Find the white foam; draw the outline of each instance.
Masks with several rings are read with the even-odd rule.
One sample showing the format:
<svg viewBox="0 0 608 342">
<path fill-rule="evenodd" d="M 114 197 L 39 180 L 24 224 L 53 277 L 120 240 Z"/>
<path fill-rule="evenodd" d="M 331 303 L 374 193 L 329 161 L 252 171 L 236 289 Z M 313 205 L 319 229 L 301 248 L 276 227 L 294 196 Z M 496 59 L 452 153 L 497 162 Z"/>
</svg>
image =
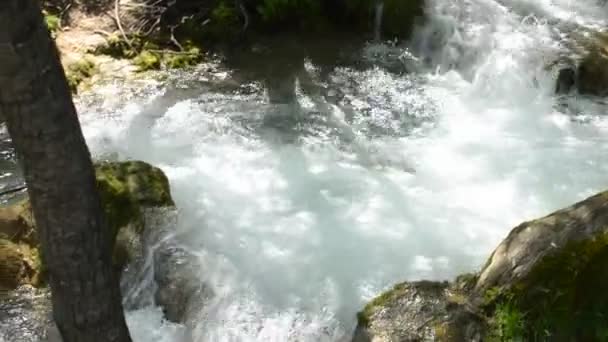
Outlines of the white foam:
<svg viewBox="0 0 608 342">
<path fill-rule="evenodd" d="M 82 116 L 88 142 L 95 154 L 117 151 L 125 156 L 146 160 L 162 167 L 167 172 L 180 213 L 181 243 L 191 251 L 205 255 L 200 277 L 213 287 L 217 296 L 202 309 L 192 333 L 196 341 L 331 341 L 347 336 L 354 327 L 356 311 L 373 295 L 399 281 L 418 279 L 446 279 L 478 267 L 514 224 L 545 214 L 607 187 L 608 143 L 605 139 L 608 123 L 601 114 L 607 106 L 576 98 L 571 99 L 588 120 L 575 120 L 554 110 L 553 75 L 544 69 L 544 63 L 556 53 L 556 45 L 546 19 L 555 17 L 591 23 L 608 18 L 597 13 L 591 1 L 554 1 L 430 0 L 428 27 L 420 29 L 410 48 L 419 59 L 431 62 L 419 75 L 394 76 L 379 68 L 363 71 L 340 68 L 331 73 L 331 82 L 345 94 L 339 110 L 299 91 L 298 96 L 310 120 L 291 127 L 284 107 L 270 107 L 259 99 L 264 95 L 237 95 L 208 93 L 155 110 L 144 109 L 152 99 L 134 96 L 132 104 L 105 110 L 123 115 L 97 115 L 100 107 Z M 183 329 L 163 322 L 157 308 L 129 313 L 129 319 L 136 341 L 171 340 Z M 317 109 L 329 117 L 316 120 L 308 111 Z M 294 130 L 295 140 L 272 125 Z M 434 32 L 438 32 L 441 44 L 430 44 Z M 537 8 L 534 21 L 525 17 Z M 565 15 L 576 8 L 578 15 Z"/>
</svg>

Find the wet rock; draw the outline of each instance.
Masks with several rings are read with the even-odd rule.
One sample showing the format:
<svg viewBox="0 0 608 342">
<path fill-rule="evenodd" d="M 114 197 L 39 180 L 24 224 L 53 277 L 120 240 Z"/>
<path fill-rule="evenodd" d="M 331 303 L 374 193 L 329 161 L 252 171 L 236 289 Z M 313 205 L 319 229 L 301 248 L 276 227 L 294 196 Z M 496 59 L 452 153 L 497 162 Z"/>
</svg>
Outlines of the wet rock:
<svg viewBox="0 0 608 342">
<path fill-rule="evenodd" d="M 200 311 L 200 309 L 213 295 L 212 290 L 196 276 L 200 273 L 201 266 L 199 260 L 193 255 L 182 248 L 175 246 L 166 246 L 160 248 L 155 254 L 155 280 L 158 286 L 155 296 L 156 303 L 162 307 L 166 318 L 170 321 L 178 323 L 195 323 L 190 321 L 194 319 L 193 314 Z"/>
<path fill-rule="evenodd" d="M 22 286 L 11 292 L 0 292 L 0 341 L 31 342 L 61 342 L 55 325 L 52 320 L 51 298 L 49 289 L 37 289 L 28 285 Z"/>
<path fill-rule="evenodd" d="M 565 67 L 559 71 L 556 83 L 555 93 L 560 95 L 563 94 L 567 94 L 571 92 L 574 88 L 576 83 L 576 70 L 572 67 Z"/>
<path fill-rule="evenodd" d="M 358 342 L 445 341 L 481 341 L 483 326 L 483 320 L 468 308 L 466 292 L 456 283 L 420 281 L 402 283 L 371 301 L 358 315 L 358 324 L 353 341 Z"/>
<path fill-rule="evenodd" d="M 604 32 L 596 32 L 586 31 L 582 34 L 576 31 L 569 34 L 565 42 L 569 52 L 568 60 L 574 61 L 574 66 L 568 66 L 560 70 L 556 84 L 556 94 L 566 94 L 575 85 L 579 93 L 585 95 L 604 96 L 608 96 L 608 33 Z M 559 60 L 551 65 L 553 66 L 561 64 Z"/>
<path fill-rule="evenodd" d="M 506 239 L 499 245 L 479 274 L 474 291 L 482 305 L 495 311 L 508 305 L 511 314 L 517 312 L 522 318 L 520 336 L 523 340 L 539 338 L 539 334 L 547 335 L 557 340 L 602 340 L 607 336 L 604 317 L 608 317 L 608 295 L 605 290 L 608 286 L 608 192 L 603 192 L 542 218 L 524 223 L 513 229 Z"/>
<path fill-rule="evenodd" d="M 358 325 L 354 341 L 478 341 L 482 340 L 515 341 L 553 340 L 560 341 L 604 341 L 608 335 L 605 320 L 608 315 L 608 295 L 605 290 L 608 286 L 608 192 L 603 192 L 542 218 L 523 223 L 512 230 L 491 255 L 487 263 L 478 274 L 458 277 L 452 284 L 427 282 L 403 283 L 370 302 L 358 316 Z"/>
<path fill-rule="evenodd" d="M 608 43 L 601 43 L 601 45 L 595 46 L 589 54 L 587 54 L 581 62 L 578 69 L 578 78 L 579 90 L 581 94 L 586 94 L 600 96 L 608 96 Z"/>
<path fill-rule="evenodd" d="M 104 163 L 96 164 L 96 178 L 108 224 L 113 233 L 114 241 L 113 263 L 118 272 L 137 255 L 141 253 L 141 237 L 144 230 L 144 208 L 173 206 L 168 180 L 161 170 L 143 162 L 135 161 Z M 10 289 L 25 284 L 39 286 L 44 284 L 44 274 L 34 220 L 28 198 L 15 204 L 0 209 L 0 278 L 0 286 Z"/>
</svg>

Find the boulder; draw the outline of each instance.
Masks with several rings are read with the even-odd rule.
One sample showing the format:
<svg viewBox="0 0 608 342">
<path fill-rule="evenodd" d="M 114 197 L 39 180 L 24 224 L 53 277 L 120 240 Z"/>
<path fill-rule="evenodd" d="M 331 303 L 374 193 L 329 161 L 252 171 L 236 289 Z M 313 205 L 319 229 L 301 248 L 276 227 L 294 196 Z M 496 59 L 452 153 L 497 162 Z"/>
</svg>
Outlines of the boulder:
<svg viewBox="0 0 608 342">
<path fill-rule="evenodd" d="M 358 323 L 353 340 L 355 342 L 391 342 L 414 341 L 480 341 L 485 327 L 483 318 L 468 306 L 468 291 L 471 287 L 470 277 L 460 277 L 455 283 L 423 281 L 401 283 L 372 300 L 358 315 Z"/>
<path fill-rule="evenodd" d="M 602 35 L 597 38 L 590 48 L 586 56 L 582 59 L 578 68 L 578 75 L 577 80 L 579 92 L 582 94 L 586 94 L 600 96 L 608 96 L 608 35 Z"/>
<path fill-rule="evenodd" d="M 482 340 L 513 341 L 555 340 L 560 341 L 604 341 L 608 339 L 608 295 L 605 290 L 608 286 L 608 192 L 603 192 L 542 218 L 523 223 L 512 230 L 496 249 L 479 273 L 459 277 L 451 283 L 418 282 L 401 284 L 370 302 L 359 314 L 354 341 L 478 341 Z"/>
<path fill-rule="evenodd" d="M 582 33 L 576 31 L 569 34 L 565 40 L 564 44 L 569 52 L 569 56 L 563 56 L 549 65 L 550 68 L 558 66 L 558 73 L 555 90 L 557 94 L 565 94 L 576 87 L 579 93 L 585 95 L 604 96 L 608 95 L 608 32 L 593 32 L 585 31 Z M 566 61 L 565 66 L 561 65 Z"/>
<path fill-rule="evenodd" d="M 608 295 L 605 290 L 608 286 L 608 192 L 603 192 L 542 218 L 524 223 L 513 229 L 508 236 L 495 250 L 479 274 L 474 291 L 476 302 L 487 310 L 493 310 L 495 317 L 497 308 L 522 317 L 519 337 L 528 340 L 547 338 L 558 340 L 605 340 L 608 336 L 606 321 L 608 314 Z"/>
<path fill-rule="evenodd" d="M 154 277 L 157 287 L 155 294 L 155 298 L 156 304 L 162 307 L 167 320 L 178 323 L 184 323 L 188 325 L 195 325 L 198 321 L 194 315 L 198 313 L 198 309 L 203 306 L 205 302 L 213 296 L 213 291 L 197 276 L 200 274 L 201 266 L 200 262 L 196 256 L 176 245 L 170 246 L 161 246 L 156 252 L 154 256 Z"/>
<path fill-rule="evenodd" d="M 574 88 L 576 84 L 576 69 L 572 67 L 565 67 L 559 70 L 556 84 L 555 93 L 559 95 L 566 94 L 570 93 Z"/>
<path fill-rule="evenodd" d="M 167 178 L 161 170 L 143 162 L 137 161 L 103 162 L 95 165 L 97 183 L 109 227 L 113 233 L 113 262 L 117 271 L 121 271 L 127 263 L 141 253 L 139 249 L 141 245 L 140 238 L 144 230 L 144 208 L 174 206 Z M 25 199 L 8 207 L 0 208 L 0 286 L 10 289 L 26 283 L 36 286 L 44 284 L 44 271 L 40 260 L 39 245 L 29 199 Z"/>
</svg>

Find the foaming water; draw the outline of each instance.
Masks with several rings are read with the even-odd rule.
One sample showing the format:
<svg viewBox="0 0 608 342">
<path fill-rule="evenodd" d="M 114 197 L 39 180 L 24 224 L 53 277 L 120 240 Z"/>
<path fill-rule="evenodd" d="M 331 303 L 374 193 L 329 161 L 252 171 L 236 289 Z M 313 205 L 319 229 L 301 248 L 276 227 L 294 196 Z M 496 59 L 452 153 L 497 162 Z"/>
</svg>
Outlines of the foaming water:
<svg viewBox="0 0 608 342">
<path fill-rule="evenodd" d="M 400 50 L 400 62 L 413 73 L 397 76 L 379 67 L 362 70 L 339 66 L 324 76 L 311 61 L 303 62 L 307 80 L 296 76 L 283 93 L 293 92 L 293 101 L 267 101 L 277 93 L 258 82 L 245 82 L 231 88 L 226 86 L 234 76 L 231 70 L 169 77 L 167 81 L 99 88 L 79 103 L 84 132 L 94 155 L 143 159 L 161 167 L 169 177 L 179 213 L 171 238 L 200 261 L 200 272 L 192 275 L 211 286 L 216 294 L 192 314 L 184 326 L 167 323 L 153 304 L 129 312 L 128 319 L 137 341 L 336 341 L 348 338 L 355 324 L 355 314 L 365 301 L 397 281 L 420 279 L 445 279 L 478 268 L 509 229 L 521 221 L 540 216 L 607 187 L 606 105 L 583 98 L 568 98 L 585 120 L 560 112 L 552 95 L 555 75 L 545 67 L 561 50 L 550 23 L 553 18 L 589 23 L 607 19 L 595 10 L 604 5 L 590 1 L 429 0 L 429 21 L 406 47 L 372 45 L 369 51 Z"/>
</svg>

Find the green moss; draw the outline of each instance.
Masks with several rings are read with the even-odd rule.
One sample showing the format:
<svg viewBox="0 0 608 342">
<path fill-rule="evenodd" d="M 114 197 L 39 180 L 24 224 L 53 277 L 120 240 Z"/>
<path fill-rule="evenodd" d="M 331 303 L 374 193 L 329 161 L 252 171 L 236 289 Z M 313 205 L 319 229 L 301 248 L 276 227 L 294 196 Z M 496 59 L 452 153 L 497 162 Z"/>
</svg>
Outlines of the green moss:
<svg viewBox="0 0 608 342">
<path fill-rule="evenodd" d="M 165 207 L 174 205 L 170 192 L 168 180 L 162 171 L 144 162 L 136 161 L 128 162 L 106 162 L 98 163 L 95 167 L 97 184 L 106 218 L 108 228 L 112 230 L 113 258 L 113 263 L 117 271 L 122 270 L 135 254 L 144 225 L 143 207 Z M 9 219 L 21 221 L 23 226 L 19 226 L 19 231 L 7 230 L 8 234 L 1 234 L 0 243 L 0 289 L 6 288 L 11 289 L 23 284 L 30 284 L 34 286 L 44 286 L 46 278 L 46 271 L 36 235 L 33 219 L 30 213 L 30 205 L 27 199 L 8 208 L 3 208 L 5 222 Z"/>
<path fill-rule="evenodd" d="M 188 51 L 176 53 L 169 52 L 165 52 L 163 56 L 163 63 L 167 68 L 174 69 L 179 69 L 195 65 L 202 61 L 202 55 L 199 48 L 195 47 L 189 47 Z"/>
<path fill-rule="evenodd" d="M 48 13 L 47 11 L 43 11 L 43 12 L 45 23 L 52 37 L 55 38 L 56 34 L 56 32 L 60 30 L 61 26 L 61 19 L 57 16 L 53 14 Z"/>
<path fill-rule="evenodd" d="M 201 62 L 203 58 L 200 48 L 194 44 L 191 40 L 185 40 L 184 46 L 186 51 L 174 51 L 167 48 L 163 48 L 160 44 L 153 40 L 138 36 L 131 36 L 128 44 L 121 36 L 112 35 L 107 39 L 105 44 L 96 48 L 94 53 L 108 55 L 117 58 L 132 59 L 133 64 L 137 67 L 138 71 L 157 70 L 164 66 L 171 69 L 182 68 L 195 65 Z M 164 39 L 168 42 L 168 38 Z"/>
<path fill-rule="evenodd" d="M 143 47 L 144 41 L 141 37 L 135 36 L 129 37 L 129 42 L 126 41 L 123 36 L 117 34 L 113 34 L 106 38 L 106 43 L 96 47 L 91 53 L 96 54 L 108 55 L 117 58 L 126 58 L 130 59 L 135 58 Z"/>
<path fill-rule="evenodd" d="M 151 207 L 174 206 L 170 193 L 168 180 L 161 170 L 143 162 L 136 161 L 114 163 L 108 162 L 96 164 L 96 178 L 109 227 L 111 227 L 114 246 L 113 261 L 115 266 L 119 271 L 132 258 L 134 240 L 140 235 L 144 227 L 142 207 Z"/>
<path fill-rule="evenodd" d="M 89 78 L 94 75 L 98 71 L 95 65 L 90 59 L 86 58 L 86 57 L 76 62 L 72 63 L 68 65 L 65 71 L 67 81 L 70 88 L 73 93 L 77 93 L 79 85 L 85 80 Z"/>
<path fill-rule="evenodd" d="M 410 290 L 410 283 L 402 283 L 396 285 L 391 289 L 382 293 L 371 301 L 365 306 L 363 310 L 357 313 L 357 317 L 359 325 L 364 327 L 368 326 L 371 318 L 376 312 L 378 310 L 405 294 Z"/>
<path fill-rule="evenodd" d="M 170 192 L 168 179 L 160 169 L 141 161 L 129 161 L 125 162 L 105 162 L 96 164 L 96 173 L 98 182 L 101 180 L 112 179 L 116 182 L 124 182 L 124 187 L 134 202 L 141 206 L 154 207 L 173 206 L 174 204 Z"/>
<path fill-rule="evenodd" d="M 138 56 L 133 59 L 133 63 L 138 67 L 138 71 L 157 70 L 161 68 L 161 63 L 162 55 L 158 53 L 149 51 L 145 50 L 140 52 Z"/>
<path fill-rule="evenodd" d="M 544 257 L 526 278 L 508 288 L 490 288 L 484 295 L 484 302 L 492 321 L 502 327 L 503 334 L 521 334 L 524 340 L 538 341 L 551 340 L 587 340 L 608 341 L 606 337 L 608 317 L 608 294 L 605 290 L 608 284 L 608 233 L 603 233 L 592 239 L 571 242 L 554 254 Z"/>
</svg>

